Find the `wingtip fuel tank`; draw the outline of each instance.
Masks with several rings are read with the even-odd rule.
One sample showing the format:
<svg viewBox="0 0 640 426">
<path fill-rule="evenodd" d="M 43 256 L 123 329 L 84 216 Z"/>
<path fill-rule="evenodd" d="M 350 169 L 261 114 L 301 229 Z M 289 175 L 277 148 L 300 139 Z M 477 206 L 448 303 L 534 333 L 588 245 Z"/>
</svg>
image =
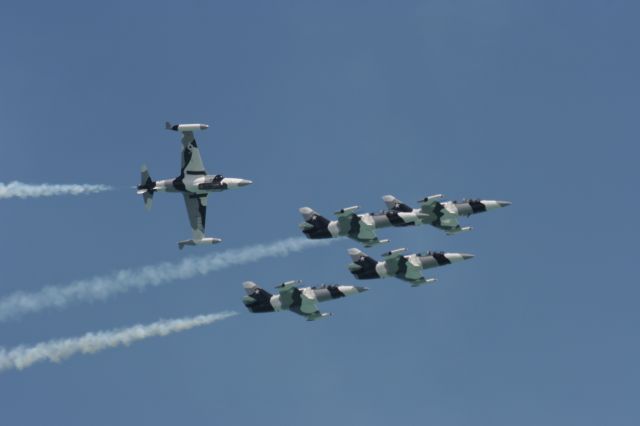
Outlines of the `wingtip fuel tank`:
<svg viewBox="0 0 640 426">
<path fill-rule="evenodd" d="M 205 130 L 209 128 L 209 125 L 205 124 L 198 123 L 186 124 L 171 124 L 168 120 L 165 124 L 165 129 L 182 132 L 187 132 L 201 130 Z"/>
</svg>

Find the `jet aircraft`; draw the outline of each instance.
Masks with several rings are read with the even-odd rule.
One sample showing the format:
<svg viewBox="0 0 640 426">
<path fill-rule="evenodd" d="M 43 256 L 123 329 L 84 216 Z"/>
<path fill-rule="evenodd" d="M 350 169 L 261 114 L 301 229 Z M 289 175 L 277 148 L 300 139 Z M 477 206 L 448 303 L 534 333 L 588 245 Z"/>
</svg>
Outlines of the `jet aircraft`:
<svg viewBox="0 0 640 426">
<path fill-rule="evenodd" d="M 333 238 L 341 236 L 346 236 L 361 243 L 366 247 L 370 247 L 374 245 L 388 242 L 390 240 L 379 240 L 375 233 L 376 226 L 372 216 L 369 214 L 364 214 L 360 215 L 356 214 L 358 206 L 347 207 L 334 213 L 338 220 L 330 221 L 308 207 L 303 207 L 299 209 L 305 221 L 299 225 L 305 235 L 311 239 L 318 239 Z"/>
<path fill-rule="evenodd" d="M 333 314 L 320 312 L 317 307 L 317 303 L 352 295 L 367 291 L 367 288 L 347 285 L 325 285 L 318 287 L 312 287 L 296 288 L 300 281 L 288 281 L 276 286 L 279 294 L 273 295 L 261 288 L 253 282 L 248 281 L 243 284 L 246 294 L 243 298 L 244 305 L 252 312 L 257 313 L 288 310 L 305 317 L 309 321 L 325 318 Z"/>
<path fill-rule="evenodd" d="M 383 254 L 383 261 L 378 262 L 361 251 L 356 248 L 350 248 L 348 252 L 353 262 L 347 266 L 351 273 L 358 279 L 370 279 L 383 278 L 392 276 L 408 282 L 414 287 L 435 282 L 436 278 L 425 278 L 422 274 L 422 270 L 446 265 L 473 258 L 473 254 L 460 253 L 428 252 L 421 254 L 401 255 L 407 250 L 403 248 L 392 250 Z"/>
<path fill-rule="evenodd" d="M 177 178 L 153 181 L 147 168 L 143 164 L 141 172 L 141 183 L 137 187 L 137 193 L 143 196 L 146 209 L 151 209 L 154 192 L 158 191 L 182 193 L 186 206 L 189 219 L 193 234 L 193 239 L 180 241 L 177 246 L 181 249 L 186 245 L 217 244 L 222 239 L 205 237 L 205 230 L 207 199 L 209 193 L 238 188 L 252 184 L 250 180 L 235 178 L 228 178 L 221 175 L 207 175 L 194 135 L 194 131 L 201 130 L 206 130 L 209 126 L 205 124 L 181 124 L 173 125 L 166 121 L 165 125 L 166 129 L 182 133 L 182 149 L 180 174 Z"/>
<path fill-rule="evenodd" d="M 382 228 L 392 226 L 398 227 L 416 225 L 428 224 L 445 231 L 448 235 L 471 230 L 469 226 L 461 227 L 457 221 L 460 216 L 466 216 L 512 205 L 507 201 L 485 200 L 469 200 L 440 202 L 439 199 L 443 198 L 442 194 L 427 197 L 419 201 L 421 208 L 414 209 L 402 202 L 392 195 L 385 195 L 383 198 L 388 210 L 372 215 L 373 220 L 377 228 Z"/>
<path fill-rule="evenodd" d="M 305 235 L 311 239 L 322 239 L 346 236 L 361 243 L 366 247 L 388 242 L 388 239 L 379 239 L 374 230 L 389 227 L 402 227 L 406 226 L 428 224 L 443 230 L 449 235 L 464 231 L 472 230 L 470 226 L 462 227 L 458 224 L 458 218 L 510 205 L 512 203 L 505 201 L 483 200 L 470 200 L 441 202 L 437 201 L 443 195 L 436 195 L 428 197 L 420 201 L 421 205 L 420 209 L 413 209 L 392 196 L 388 195 L 383 198 L 389 209 L 378 213 L 371 213 L 357 214 L 358 206 L 349 207 L 335 212 L 337 220 L 330 221 L 309 207 L 303 207 L 298 210 L 303 216 L 304 222 L 299 225 Z"/>
</svg>

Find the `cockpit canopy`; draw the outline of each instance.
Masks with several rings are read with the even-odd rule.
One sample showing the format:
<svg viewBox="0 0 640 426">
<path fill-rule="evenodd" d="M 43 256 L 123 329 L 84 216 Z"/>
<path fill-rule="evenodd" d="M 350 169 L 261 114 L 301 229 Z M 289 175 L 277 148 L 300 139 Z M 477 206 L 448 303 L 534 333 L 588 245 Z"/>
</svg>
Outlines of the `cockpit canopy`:
<svg viewBox="0 0 640 426">
<path fill-rule="evenodd" d="M 419 254 L 419 256 L 429 256 L 438 255 L 442 255 L 446 252 L 440 251 L 432 251 L 430 250 L 423 253 Z"/>
</svg>

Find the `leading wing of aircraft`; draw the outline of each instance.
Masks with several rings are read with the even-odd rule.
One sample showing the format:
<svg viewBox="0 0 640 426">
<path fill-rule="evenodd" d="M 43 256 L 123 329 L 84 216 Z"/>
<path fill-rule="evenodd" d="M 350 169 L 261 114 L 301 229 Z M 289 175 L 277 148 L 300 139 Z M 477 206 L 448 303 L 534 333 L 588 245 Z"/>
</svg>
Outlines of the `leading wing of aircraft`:
<svg viewBox="0 0 640 426">
<path fill-rule="evenodd" d="M 354 206 L 335 211 L 338 221 L 338 227 L 340 230 L 342 235 L 346 234 L 349 238 L 356 240 L 367 247 L 370 247 L 374 245 L 388 242 L 388 240 L 379 240 L 375 232 L 375 224 L 373 219 L 370 214 L 357 215 L 358 206 Z"/>
<path fill-rule="evenodd" d="M 409 282 L 413 285 L 417 285 L 428 282 L 422 274 L 422 264 L 418 256 L 414 254 L 407 256 L 402 256 L 401 254 L 404 249 L 399 249 L 388 253 L 386 253 L 384 257 L 385 267 L 389 273 L 395 275 L 396 277 Z"/>
<path fill-rule="evenodd" d="M 190 193 L 183 193 L 189 219 L 193 234 L 193 240 L 200 240 L 204 238 L 205 225 L 206 221 L 207 195 L 203 194 L 199 195 Z"/>
<path fill-rule="evenodd" d="M 449 201 L 444 203 L 437 200 L 443 196 L 440 194 L 428 197 L 420 201 L 421 205 L 421 212 L 422 218 L 435 227 L 445 231 L 448 234 L 453 234 L 472 229 L 469 227 L 461 227 L 458 221 L 459 215 L 453 203 Z"/>
<path fill-rule="evenodd" d="M 413 283 L 425 280 L 422 274 L 422 264 L 416 254 L 411 255 L 403 258 L 406 260 L 406 266 L 405 279 Z"/>
<path fill-rule="evenodd" d="M 297 314 L 305 317 L 308 321 L 312 321 L 330 315 L 320 312 L 317 306 L 317 299 L 314 292 L 311 288 L 304 288 L 301 290 L 295 286 L 301 281 L 289 281 L 277 286 L 280 297 L 280 301 L 283 307 L 286 307 L 293 312 Z"/>
<path fill-rule="evenodd" d="M 184 131 L 181 141 L 183 146 L 181 160 L 181 175 L 206 175 L 206 171 L 204 167 L 200 153 L 194 135 L 193 131 Z"/>
</svg>

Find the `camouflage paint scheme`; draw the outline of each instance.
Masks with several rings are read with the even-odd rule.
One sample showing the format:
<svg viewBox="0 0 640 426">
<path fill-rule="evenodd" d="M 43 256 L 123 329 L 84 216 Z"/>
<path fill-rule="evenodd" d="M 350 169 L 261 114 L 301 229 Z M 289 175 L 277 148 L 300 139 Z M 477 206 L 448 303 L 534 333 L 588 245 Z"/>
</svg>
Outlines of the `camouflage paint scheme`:
<svg viewBox="0 0 640 426">
<path fill-rule="evenodd" d="M 361 287 L 345 285 L 325 285 L 318 287 L 309 287 L 299 288 L 295 286 L 301 281 L 288 281 L 276 286 L 279 293 L 275 296 L 261 288 L 253 282 L 248 281 L 243 284 L 246 294 L 243 298 L 243 302 L 250 312 L 257 313 L 270 312 L 288 310 L 305 317 L 309 321 L 325 318 L 332 314 L 320 312 L 317 307 L 317 303 L 361 293 L 367 291 L 367 287 Z"/>
<path fill-rule="evenodd" d="M 509 201 L 483 200 L 471 200 L 438 202 L 443 196 L 439 194 L 420 199 L 420 208 L 414 209 L 402 202 L 392 195 L 385 195 L 383 198 L 388 210 L 372 215 L 376 227 L 381 228 L 393 226 L 397 227 L 428 224 L 445 231 L 449 235 L 465 231 L 471 230 L 471 227 L 461 227 L 457 221 L 460 216 L 467 217 L 471 215 L 511 205 Z"/>
<path fill-rule="evenodd" d="M 357 241 L 368 247 L 390 241 L 378 239 L 374 230 L 389 227 L 401 227 L 428 224 L 443 230 L 449 235 L 464 231 L 471 230 L 471 227 L 461 227 L 458 222 L 459 216 L 466 216 L 507 206 L 512 203 L 505 201 L 483 200 L 470 200 L 441 202 L 437 201 L 442 195 L 430 196 L 420 201 L 422 207 L 414 209 L 403 203 L 390 194 L 383 197 L 388 209 L 379 213 L 373 213 L 357 214 L 358 206 L 349 207 L 335 212 L 338 220 L 330 221 L 309 207 L 299 208 L 304 220 L 299 226 L 308 238 L 313 239 L 335 238 L 345 236 Z"/>
<path fill-rule="evenodd" d="M 383 254 L 383 261 L 378 262 L 363 252 L 356 248 L 350 248 L 348 252 L 353 262 L 347 266 L 351 273 L 358 279 L 374 279 L 392 276 L 411 283 L 415 287 L 424 284 L 435 282 L 434 278 L 424 278 L 421 270 L 433 268 L 450 264 L 473 258 L 472 254 L 460 253 L 428 252 L 421 254 L 401 255 L 407 250 L 403 248 L 393 250 Z"/>
<path fill-rule="evenodd" d="M 167 122 L 165 128 L 182 133 L 182 147 L 180 175 L 173 179 L 167 179 L 155 181 L 151 178 L 147 167 L 143 165 L 141 172 L 141 183 L 137 187 L 137 193 L 143 196 L 146 208 L 151 209 L 153 195 L 156 191 L 169 192 L 179 192 L 183 195 L 194 239 L 181 241 L 177 245 L 181 249 L 186 245 L 213 244 L 223 241 L 218 238 L 208 238 L 204 235 L 206 219 L 207 195 L 212 192 L 218 192 L 241 187 L 251 184 L 250 180 L 235 178 L 226 178 L 221 175 L 207 175 L 193 132 L 197 130 L 206 130 L 209 126 L 205 124 L 184 124 L 172 125 Z"/>
<path fill-rule="evenodd" d="M 388 242 L 388 240 L 379 240 L 375 234 L 375 223 L 373 218 L 370 214 L 356 215 L 357 205 L 334 212 L 338 220 L 330 221 L 308 207 L 304 207 L 299 209 L 305 221 L 299 225 L 303 232 L 308 238 L 313 239 L 335 238 L 341 236 L 346 236 L 359 242 L 368 247 L 378 244 Z"/>
</svg>

